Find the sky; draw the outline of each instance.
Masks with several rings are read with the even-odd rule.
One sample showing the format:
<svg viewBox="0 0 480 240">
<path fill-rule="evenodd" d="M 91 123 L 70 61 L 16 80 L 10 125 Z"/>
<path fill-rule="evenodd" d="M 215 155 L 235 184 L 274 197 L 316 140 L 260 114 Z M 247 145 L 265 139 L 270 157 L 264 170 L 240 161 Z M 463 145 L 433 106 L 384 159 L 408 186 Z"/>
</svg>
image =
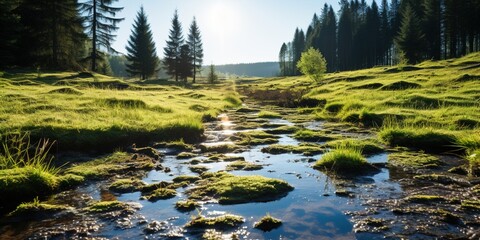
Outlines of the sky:
<svg viewBox="0 0 480 240">
<path fill-rule="evenodd" d="M 314 13 L 320 13 L 324 3 L 330 4 L 338 11 L 338 0 L 120 0 L 112 6 L 121 6 L 125 9 L 115 16 L 126 19 L 118 25 L 120 29 L 116 32 L 117 36 L 116 40 L 113 44 L 113 48 L 122 53 L 126 53 L 125 47 L 130 36 L 133 23 L 142 4 L 148 16 L 148 20 L 156 43 L 158 57 L 163 57 L 163 51 L 171 26 L 171 22 L 175 9 L 178 9 L 179 19 L 182 24 L 184 37 L 187 36 L 190 24 L 195 16 L 201 32 L 204 51 L 204 65 L 212 64 L 216 65 L 225 64 L 277 61 L 279 50 L 283 42 L 291 41 L 296 27 L 306 29 L 310 23 Z"/>
</svg>

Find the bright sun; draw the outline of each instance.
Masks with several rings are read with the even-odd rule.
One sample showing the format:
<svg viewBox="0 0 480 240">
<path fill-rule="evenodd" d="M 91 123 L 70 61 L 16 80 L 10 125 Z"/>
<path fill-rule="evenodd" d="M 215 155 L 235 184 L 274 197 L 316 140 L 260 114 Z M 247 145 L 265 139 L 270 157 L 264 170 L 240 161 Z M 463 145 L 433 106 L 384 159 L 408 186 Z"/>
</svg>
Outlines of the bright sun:
<svg viewBox="0 0 480 240">
<path fill-rule="evenodd" d="M 229 34 L 234 33 L 240 23 L 238 20 L 238 15 L 234 8 L 228 4 L 223 1 L 219 1 L 210 7 L 209 12 L 209 26 L 211 26 L 213 31 L 219 35 L 219 36 L 223 36 Z"/>
</svg>

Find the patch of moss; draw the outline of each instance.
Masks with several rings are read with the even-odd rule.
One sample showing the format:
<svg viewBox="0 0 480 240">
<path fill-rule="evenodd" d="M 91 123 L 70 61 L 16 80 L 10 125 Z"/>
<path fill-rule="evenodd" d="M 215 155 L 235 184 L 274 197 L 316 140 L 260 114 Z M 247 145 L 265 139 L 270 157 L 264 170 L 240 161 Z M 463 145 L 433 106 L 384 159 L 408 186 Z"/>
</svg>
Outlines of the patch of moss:
<svg viewBox="0 0 480 240">
<path fill-rule="evenodd" d="M 305 129 L 304 130 L 300 130 L 296 132 L 292 137 L 298 140 L 314 142 L 323 142 L 336 139 L 339 136 L 335 136 L 327 134 L 325 132 L 309 130 Z"/>
<path fill-rule="evenodd" d="M 95 202 L 84 209 L 88 212 L 96 213 L 107 212 L 128 209 L 129 205 L 123 202 L 117 201 L 102 201 L 100 202 Z"/>
<path fill-rule="evenodd" d="M 190 197 L 194 199 L 202 199 L 205 197 L 213 197 L 218 199 L 220 204 L 231 204 L 251 202 L 263 202 L 275 200 L 284 196 L 294 189 L 293 187 L 283 180 L 268 178 L 261 176 L 236 176 L 223 172 L 218 172 L 216 173 L 205 173 L 201 175 L 202 179 L 198 186 L 189 190 Z"/>
<path fill-rule="evenodd" d="M 198 216 L 190 220 L 185 226 L 185 227 L 190 228 L 205 228 L 209 227 L 218 228 L 229 228 L 237 226 L 243 223 L 245 220 L 240 216 L 229 214 L 228 214 L 216 217 L 210 217 Z"/>
<path fill-rule="evenodd" d="M 149 184 L 145 186 L 140 189 L 142 193 L 147 195 L 157 189 L 162 188 L 166 188 L 174 190 L 175 189 L 181 187 L 181 186 L 184 182 L 171 183 L 171 182 L 162 181 L 160 182 Z"/>
<path fill-rule="evenodd" d="M 195 173 L 200 173 L 200 174 L 209 170 L 209 168 L 205 166 L 199 165 L 193 165 L 195 166 L 191 166 L 189 167 L 190 171 L 194 172 Z"/>
<path fill-rule="evenodd" d="M 225 153 L 230 153 L 240 148 L 237 145 L 231 144 L 210 145 L 202 145 L 204 144 L 200 145 L 200 150 L 201 148 L 202 152 L 208 152 Z"/>
<path fill-rule="evenodd" d="M 226 166 L 226 170 L 229 171 L 239 170 L 250 171 L 259 170 L 263 168 L 262 165 L 260 165 L 245 161 L 235 161 Z"/>
<path fill-rule="evenodd" d="M 276 144 L 266 147 L 261 150 L 264 153 L 275 154 L 294 153 L 298 154 L 302 154 L 306 156 L 310 156 L 321 153 L 325 152 L 325 148 L 319 145 L 306 143 L 302 143 L 297 146 L 293 145 L 280 145 Z"/>
<path fill-rule="evenodd" d="M 184 201 L 177 201 L 175 204 L 175 208 L 180 211 L 185 212 L 195 210 L 195 209 L 198 205 L 197 203 L 191 200 L 186 200 Z"/>
<path fill-rule="evenodd" d="M 263 130 L 267 133 L 272 134 L 290 134 L 295 132 L 299 130 L 300 128 L 296 126 L 281 126 L 273 129 Z"/>
<path fill-rule="evenodd" d="M 403 90 L 410 89 L 421 88 L 422 86 L 422 85 L 415 83 L 404 81 L 399 81 L 385 86 L 380 89 L 382 90 L 386 90 L 390 91 Z"/>
<path fill-rule="evenodd" d="M 33 215 L 42 214 L 47 214 L 49 215 L 53 213 L 60 212 L 66 210 L 71 210 L 72 208 L 66 205 L 54 205 L 50 204 L 42 203 L 37 199 L 39 198 L 35 198 L 33 202 L 23 203 L 22 203 L 12 212 L 8 214 L 11 216 L 28 216 L 32 217 L 32 213 Z"/>
<path fill-rule="evenodd" d="M 173 179 L 173 182 L 176 183 L 186 182 L 193 183 L 201 179 L 200 177 L 196 176 L 180 175 L 182 176 L 178 176 Z"/>
<path fill-rule="evenodd" d="M 236 134 L 235 137 L 239 145 L 257 145 L 268 144 L 277 143 L 278 141 L 277 139 L 278 137 L 272 134 L 267 133 L 263 131 L 250 131 L 246 132 L 241 132 Z"/>
<path fill-rule="evenodd" d="M 406 198 L 407 201 L 418 203 L 428 203 L 443 202 L 447 202 L 448 200 L 448 199 L 442 196 L 430 195 L 413 195 Z"/>
<path fill-rule="evenodd" d="M 282 221 L 279 219 L 274 218 L 267 214 L 267 215 L 261 218 L 260 221 L 259 221 L 254 224 L 254 228 L 261 229 L 259 230 L 266 231 L 270 231 L 281 226 L 282 225 Z"/>
<path fill-rule="evenodd" d="M 172 198 L 176 196 L 176 191 L 172 189 L 166 188 L 157 188 L 149 194 L 143 197 L 146 199 L 153 202 L 154 201 L 168 199 Z"/>
<path fill-rule="evenodd" d="M 79 185 L 85 182 L 85 178 L 83 176 L 79 176 L 74 174 L 64 174 L 66 175 L 59 176 L 58 181 L 59 179 L 59 185 L 61 189 L 66 189 L 74 187 Z"/>
<path fill-rule="evenodd" d="M 162 142 L 154 144 L 154 147 L 157 148 L 168 148 L 175 149 L 181 151 L 191 151 L 194 149 L 193 145 L 185 143 L 183 140 L 179 140 L 179 141 L 166 142 Z"/>
<path fill-rule="evenodd" d="M 401 152 L 390 153 L 388 156 L 388 164 L 391 166 L 409 169 L 435 168 L 440 166 L 441 162 L 438 157 L 420 152 L 415 152 L 399 151 Z"/>
<path fill-rule="evenodd" d="M 190 152 L 182 152 L 177 155 L 177 159 L 186 159 L 193 158 L 197 156 L 198 155 Z"/>
<path fill-rule="evenodd" d="M 265 118 L 269 119 L 276 118 L 281 118 L 281 115 L 279 113 L 270 111 L 262 111 L 258 113 L 258 117 L 261 118 Z"/>
<path fill-rule="evenodd" d="M 119 179 L 112 183 L 109 187 L 110 190 L 115 192 L 122 193 L 126 193 L 138 191 L 142 189 L 142 188 L 146 186 L 146 183 L 138 179 Z"/>
</svg>

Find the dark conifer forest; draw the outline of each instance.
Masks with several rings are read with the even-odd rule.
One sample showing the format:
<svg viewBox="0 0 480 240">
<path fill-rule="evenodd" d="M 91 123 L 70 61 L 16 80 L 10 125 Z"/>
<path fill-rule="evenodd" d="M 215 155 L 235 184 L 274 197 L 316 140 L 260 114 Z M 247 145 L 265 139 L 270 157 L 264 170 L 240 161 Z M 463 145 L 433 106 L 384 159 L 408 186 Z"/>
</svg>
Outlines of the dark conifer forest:
<svg viewBox="0 0 480 240">
<path fill-rule="evenodd" d="M 327 61 L 329 72 L 369 68 L 378 65 L 391 65 L 399 63 L 414 64 L 424 60 L 436 60 L 459 57 L 480 50 L 480 14 L 480 0 L 464 0 L 460 1 L 448 0 L 383 0 L 378 3 L 374 0 L 370 6 L 363 0 L 340 0 L 340 9 L 336 14 L 332 6 L 325 4 L 319 15 L 315 14 L 305 34 L 302 29 L 296 29 L 292 41 L 282 44 L 279 54 L 280 74 L 286 76 L 299 74 L 296 66 L 302 52 L 312 47 L 321 51 Z"/>
</svg>

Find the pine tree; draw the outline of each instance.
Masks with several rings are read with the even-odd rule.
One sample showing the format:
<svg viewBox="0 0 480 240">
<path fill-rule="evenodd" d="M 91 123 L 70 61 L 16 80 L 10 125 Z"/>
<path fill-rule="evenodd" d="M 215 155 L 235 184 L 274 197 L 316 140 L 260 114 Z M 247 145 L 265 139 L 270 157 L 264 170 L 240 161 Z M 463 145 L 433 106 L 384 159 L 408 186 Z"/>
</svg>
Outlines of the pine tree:
<svg viewBox="0 0 480 240">
<path fill-rule="evenodd" d="M 406 61 L 410 64 L 414 64 L 421 60 L 422 53 L 424 49 L 424 35 L 421 29 L 420 22 L 411 6 L 407 4 L 403 13 L 403 17 L 402 22 L 400 29 L 399 35 L 395 38 L 395 42 L 402 54 Z"/>
<path fill-rule="evenodd" d="M 15 63 L 18 38 L 18 29 L 20 28 L 19 21 L 19 16 L 13 12 L 18 6 L 20 1 L 16 0 L 0 0 L 0 37 L 0 56 L 0 67 L 3 67 L 11 65 Z"/>
<path fill-rule="evenodd" d="M 348 0 L 342 3 L 340 14 L 340 17 L 338 27 L 338 64 L 339 70 L 348 70 L 352 69 L 352 59 L 351 57 L 352 53 L 353 37 L 352 14 Z"/>
<path fill-rule="evenodd" d="M 187 82 L 187 78 L 191 76 L 192 76 L 194 67 L 193 66 L 193 60 L 191 56 L 192 56 L 190 48 L 188 44 L 185 44 L 181 46 L 180 51 L 180 58 L 178 68 L 179 66 L 179 75 L 180 79 L 184 81 L 185 85 Z"/>
<path fill-rule="evenodd" d="M 115 18 L 115 15 L 123 9 L 123 7 L 114 7 L 110 4 L 119 0 L 89 0 L 81 4 L 81 10 L 86 16 L 87 28 L 92 41 L 91 53 L 88 58 L 91 62 L 91 70 L 95 72 L 97 68 L 97 60 L 102 57 L 97 49 L 100 47 L 104 47 L 110 52 L 116 52 L 111 46 L 112 41 L 117 37 L 112 33 L 118 30 L 117 24 L 124 20 L 123 18 Z"/>
<path fill-rule="evenodd" d="M 365 67 L 371 67 L 377 65 L 381 55 L 382 55 L 382 51 L 381 44 L 382 46 L 381 31 L 381 25 L 380 16 L 377 5 L 375 0 L 374 0 L 371 6 L 367 8 L 366 21 L 366 32 L 367 30 L 366 42 L 368 50 L 367 61 Z"/>
<path fill-rule="evenodd" d="M 172 28 L 169 35 L 169 40 L 166 41 L 167 45 L 164 49 L 164 55 L 165 53 L 164 61 L 165 69 L 170 76 L 175 78 L 177 82 L 179 78 L 179 71 L 180 51 L 184 41 L 182 32 L 182 28 L 178 18 L 178 13 L 176 9 L 172 21 Z"/>
<path fill-rule="evenodd" d="M 380 64 L 384 65 L 386 64 L 390 64 L 390 50 L 392 42 L 392 38 L 391 34 L 389 16 L 389 10 L 388 1 L 386 0 L 382 0 L 382 2 L 380 14 L 380 35 L 381 43 L 379 47 L 380 49 L 379 55 L 380 59 Z"/>
<path fill-rule="evenodd" d="M 282 76 L 287 76 L 287 58 L 286 60 L 287 52 L 287 45 L 284 43 L 283 43 L 280 50 L 279 55 L 280 74 Z"/>
<path fill-rule="evenodd" d="M 201 38 L 201 34 L 195 18 L 194 16 L 194 18 L 191 25 L 190 26 L 188 38 L 187 43 L 188 44 L 191 55 L 192 64 L 193 70 L 193 83 L 197 82 L 196 81 L 196 75 L 197 71 L 200 71 L 203 63 L 203 46 Z"/>
<path fill-rule="evenodd" d="M 303 30 L 299 30 L 298 27 L 295 32 L 294 37 L 292 44 L 293 61 L 292 66 L 292 71 L 294 75 L 298 75 L 299 73 L 298 69 L 295 67 L 300 59 L 301 55 L 305 48 L 305 36 Z"/>
<path fill-rule="evenodd" d="M 440 0 L 425 0 L 424 3 L 425 12 L 425 16 L 423 22 L 423 27 L 425 35 L 427 46 L 427 53 L 428 57 L 437 60 L 439 60 L 441 56 L 441 9 Z"/>
<path fill-rule="evenodd" d="M 77 0 L 23 0 L 15 11 L 19 14 L 21 28 L 18 43 L 18 64 L 25 66 L 37 65 L 44 68 L 62 70 L 80 68 L 77 61 L 80 56 L 78 53 L 85 40 L 84 29 L 82 24 L 83 20 L 80 16 L 77 8 L 79 7 Z"/>
<path fill-rule="evenodd" d="M 140 10 L 137 14 L 137 17 L 134 23 L 131 35 L 127 45 L 126 50 L 128 51 L 127 58 L 129 62 L 127 65 L 127 72 L 132 76 L 140 76 L 141 79 L 144 80 L 156 74 L 158 67 L 158 57 L 157 57 L 155 44 L 153 40 L 153 35 L 150 26 L 147 21 L 147 17 L 142 6 Z"/>
<path fill-rule="evenodd" d="M 208 82 L 211 84 L 215 83 L 216 80 L 217 82 L 218 77 L 216 73 L 215 68 L 213 64 L 211 64 L 209 70 L 209 72 L 207 78 Z"/>
</svg>

